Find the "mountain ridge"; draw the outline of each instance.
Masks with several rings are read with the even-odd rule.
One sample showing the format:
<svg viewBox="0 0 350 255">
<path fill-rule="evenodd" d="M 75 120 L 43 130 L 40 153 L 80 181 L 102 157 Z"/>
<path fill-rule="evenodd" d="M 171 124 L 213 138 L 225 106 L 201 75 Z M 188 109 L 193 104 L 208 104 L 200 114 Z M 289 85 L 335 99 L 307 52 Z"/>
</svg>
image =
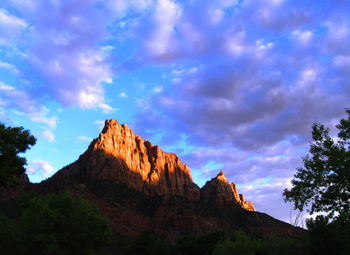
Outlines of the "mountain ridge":
<svg viewBox="0 0 350 255">
<path fill-rule="evenodd" d="M 35 189 L 42 193 L 47 193 L 68 191 L 78 196 L 86 198 L 99 207 L 101 211 L 109 220 L 115 232 L 124 235 L 137 235 L 145 231 L 153 231 L 172 238 L 185 234 L 191 234 L 206 233 L 218 230 L 232 231 L 239 229 L 255 232 L 281 233 L 288 235 L 296 235 L 301 231 L 286 223 L 275 219 L 263 213 L 256 212 L 253 203 L 245 201 L 244 196 L 238 193 L 235 183 L 230 184 L 222 171 L 215 177 L 210 180 L 200 189 L 192 180 L 190 169 L 173 153 L 164 152 L 160 147 L 149 142 L 137 135 L 125 124 L 121 125 L 115 120 L 106 120 L 105 125 L 98 137 L 92 141 L 88 148 L 76 161 L 60 170 L 50 178 L 36 185 Z"/>
<path fill-rule="evenodd" d="M 183 196 L 191 200 L 199 200 L 201 196 L 201 189 L 193 182 L 191 172 L 188 166 L 182 162 L 176 154 L 165 152 L 157 145 L 155 145 L 137 135 L 125 124 L 120 125 L 117 120 L 105 120 L 105 125 L 98 137 L 92 141 L 87 150 L 80 156 L 78 160 L 59 171 L 49 179 L 59 178 L 63 170 L 70 180 L 78 179 L 83 182 L 94 178 L 111 180 L 125 184 L 130 187 L 149 195 L 158 195 L 166 197 L 170 197 L 176 195 Z M 249 207 L 247 202 L 241 199 L 242 195 L 238 193 L 233 182 L 230 186 L 234 186 L 233 192 L 226 192 L 227 200 L 242 206 L 248 210 L 254 210 L 252 205 Z M 69 174 L 65 169 L 70 168 Z M 223 175 L 223 171 L 219 172 Z"/>
</svg>

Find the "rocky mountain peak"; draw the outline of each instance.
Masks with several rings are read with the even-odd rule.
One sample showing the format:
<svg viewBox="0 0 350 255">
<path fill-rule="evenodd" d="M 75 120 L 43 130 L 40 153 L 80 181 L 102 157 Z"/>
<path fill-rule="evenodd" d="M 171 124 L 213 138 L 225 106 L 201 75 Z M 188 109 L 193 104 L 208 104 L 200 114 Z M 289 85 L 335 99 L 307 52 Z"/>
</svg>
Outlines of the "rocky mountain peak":
<svg viewBox="0 0 350 255">
<path fill-rule="evenodd" d="M 88 149 L 77 161 L 63 169 L 51 178 L 48 182 L 64 183 L 77 182 L 84 183 L 88 181 L 99 179 L 108 180 L 120 184 L 124 184 L 130 188 L 134 189 L 148 195 L 157 195 L 166 197 L 177 196 L 182 196 L 192 200 L 200 200 L 200 190 L 198 186 L 193 183 L 190 170 L 187 165 L 183 164 L 175 154 L 165 152 L 158 146 L 153 144 L 137 135 L 125 124 L 120 124 L 115 120 L 106 120 L 105 125 L 98 137 L 92 141 Z M 64 180 L 57 181 L 58 177 Z"/>
<path fill-rule="evenodd" d="M 220 171 L 217 176 L 210 181 L 201 189 L 193 182 L 190 170 L 174 153 L 169 153 L 165 152 L 158 146 L 153 144 L 137 135 L 125 124 L 120 125 L 118 121 L 109 119 L 105 121 L 105 125 L 98 137 L 92 141 L 86 152 L 81 155 L 77 161 L 61 170 L 41 185 L 49 189 L 53 189 L 58 184 L 59 188 L 76 183 L 85 183 L 97 180 L 107 180 L 119 184 L 123 184 L 131 188 L 151 196 L 162 196 L 166 198 L 170 198 L 174 196 L 181 196 L 191 200 L 199 200 L 203 198 L 208 201 L 212 201 L 218 204 L 234 203 L 247 210 L 254 211 L 254 205 L 245 201 L 243 195 L 239 194 L 234 183 L 229 184 L 228 179 L 224 176 L 224 171 Z"/>
<path fill-rule="evenodd" d="M 224 205 L 231 204 L 236 204 L 240 206 L 244 209 L 251 211 L 256 211 L 252 203 L 253 202 L 247 202 L 242 194 L 239 194 L 236 186 L 233 182 L 230 184 L 224 174 L 224 171 L 220 171 L 218 175 L 214 178 L 207 182 L 201 190 L 202 192 L 202 196 L 204 200 L 218 204 Z"/>
<path fill-rule="evenodd" d="M 228 183 L 228 179 L 225 177 L 224 172 L 225 171 L 220 171 L 216 177 L 216 179 L 221 181 L 225 183 Z"/>
<path fill-rule="evenodd" d="M 89 200 L 101 209 L 104 215 L 108 217 L 114 231 L 126 236 L 138 235 L 145 231 L 153 231 L 172 238 L 183 234 L 208 233 L 216 230 L 249 229 L 253 228 L 257 231 L 265 231 L 285 233 L 298 233 L 292 226 L 274 219 L 268 215 L 256 212 L 252 203 L 245 201 L 243 195 L 239 194 L 234 183 L 230 184 L 223 171 L 220 172 L 200 189 L 192 180 L 190 169 L 174 154 L 165 152 L 158 146 L 153 144 L 137 135 L 125 124 L 120 124 L 115 120 L 106 120 L 105 125 L 98 137 L 92 141 L 87 150 L 73 163 L 65 167 L 48 179 L 38 184 L 33 184 L 32 188 L 38 192 L 47 193 L 61 192 L 65 190 Z"/>
</svg>

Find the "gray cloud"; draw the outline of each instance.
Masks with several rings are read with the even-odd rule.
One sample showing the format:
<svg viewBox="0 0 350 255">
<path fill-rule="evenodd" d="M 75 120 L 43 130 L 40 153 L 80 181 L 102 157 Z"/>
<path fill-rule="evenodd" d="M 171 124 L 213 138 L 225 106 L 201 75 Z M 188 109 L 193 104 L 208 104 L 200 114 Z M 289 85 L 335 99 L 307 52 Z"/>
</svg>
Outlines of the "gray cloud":
<svg viewBox="0 0 350 255">
<path fill-rule="evenodd" d="M 350 37 L 348 30 L 349 20 L 344 11 L 349 4 L 345 1 L 324 1 L 320 6 L 308 1 L 245 1 L 233 8 L 224 10 L 221 18 L 211 24 L 210 15 L 216 8 L 208 5 L 198 14 L 191 13 L 191 7 L 184 10 L 180 19 L 182 24 L 173 24 L 178 34 L 172 36 L 183 42 L 183 47 L 175 46 L 176 50 L 180 53 L 165 61 L 197 60 L 196 72 L 188 72 L 193 66 L 182 66 L 180 71 L 174 67 L 175 75 L 172 85 L 147 100 L 148 107 L 136 117 L 133 126 L 148 127 L 138 133 L 147 136 L 157 135 L 162 137 L 158 142 L 163 146 L 171 146 L 185 137 L 187 145 L 196 147 L 190 152 L 182 152 L 182 157 L 201 179 L 209 179 L 216 175 L 219 169 L 206 169 L 210 162 L 220 165 L 229 179 L 245 187 L 252 183 L 252 188 L 243 188 L 242 192 L 255 203 L 260 210 L 287 220 L 291 206 L 283 203 L 282 192 L 298 166 L 302 164 L 301 157 L 306 155 L 310 138 L 311 126 L 313 122 L 320 122 L 332 127 L 344 114 L 344 108 L 349 106 L 349 74 L 347 66 L 349 56 L 345 49 Z M 197 32 L 185 34 L 186 29 Z"/>
<path fill-rule="evenodd" d="M 11 19 L 25 24 L 26 29 L 22 29 L 21 34 L 17 33 L 18 40 L 13 43 L 13 48 L 8 50 L 10 56 L 7 61 L 21 67 L 22 79 L 16 86 L 21 86 L 23 91 L 30 96 L 34 95 L 39 103 L 44 98 L 48 97 L 64 105 L 77 105 L 84 108 L 99 107 L 103 108 L 106 104 L 104 95 L 103 82 L 109 82 L 112 78 L 108 54 L 102 46 L 107 34 L 107 26 L 113 19 L 112 13 L 95 8 L 96 1 L 90 0 L 84 2 L 78 1 L 65 2 L 61 1 L 42 1 L 30 2 L 25 9 L 20 1 L 12 1 L 2 4 L 16 14 L 6 13 Z M 7 22 L 10 24 L 5 28 L 10 29 L 14 22 Z"/>
</svg>

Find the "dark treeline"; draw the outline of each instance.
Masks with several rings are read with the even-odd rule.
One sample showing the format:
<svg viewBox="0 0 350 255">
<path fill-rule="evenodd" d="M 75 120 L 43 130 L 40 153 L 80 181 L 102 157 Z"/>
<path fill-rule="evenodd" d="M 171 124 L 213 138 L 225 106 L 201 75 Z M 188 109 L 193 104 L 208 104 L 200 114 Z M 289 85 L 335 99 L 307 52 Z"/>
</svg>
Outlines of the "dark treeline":
<svg viewBox="0 0 350 255">
<path fill-rule="evenodd" d="M 290 237 L 268 234 L 247 233 L 240 231 L 229 233 L 221 231 L 200 235 L 191 235 L 183 236 L 174 241 L 169 241 L 164 237 L 148 232 L 134 238 L 116 235 L 111 232 L 108 222 L 99 212 L 96 208 L 87 201 L 73 196 L 67 193 L 47 195 L 46 196 L 30 193 L 19 198 L 0 202 L 0 255 L 45 254 L 78 254 L 115 255 L 122 254 L 129 255 L 136 254 L 189 255 L 224 255 L 228 254 L 263 255 L 330 254 L 346 255 L 350 252 L 350 225 L 334 221 L 330 223 L 321 216 L 307 223 L 309 230 L 304 236 L 296 237 Z"/>
<path fill-rule="evenodd" d="M 281 236 L 270 234 L 248 234 L 241 231 L 237 231 L 231 234 L 223 232 L 216 232 L 204 235 L 190 236 L 185 236 L 172 243 L 163 238 L 150 233 L 146 233 L 137 238 L 133 241 L 123 250 L 118 253 L 109 252 L 104 254 L 125 254 L 129 255 L 144 254 L 190 255 L 291 255 L 314 255 L 318 254 L 341 255 L 348 255 L 350 250 L 349 238 L 350 236 L 350 226 L 340 226 L 336 224 L 326 224 L 317 222 L 305 236 L 296 238 Z"/>
<path fill-rule="evenodd" d="M 0 255 L 20 255 L 24 254 L 51 255 L 64 255 L 75 254 L 80 255 L 91 254 L 95 254 L 98 250 L 107 245 L 112 234 L 107 221 L 99 212 L 95 207 L 85 200 L 74 197 L 68 193 L 47 195 L 45 196 L 33 193 L 29 193 L 15 200 L 0 201 Z"/>
</svg>

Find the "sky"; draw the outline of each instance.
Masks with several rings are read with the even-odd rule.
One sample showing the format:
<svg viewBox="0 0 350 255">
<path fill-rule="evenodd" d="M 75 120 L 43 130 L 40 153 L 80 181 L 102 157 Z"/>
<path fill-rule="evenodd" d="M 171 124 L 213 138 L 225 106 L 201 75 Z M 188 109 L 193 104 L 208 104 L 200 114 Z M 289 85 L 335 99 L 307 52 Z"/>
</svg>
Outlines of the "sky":
<svg viewBox="0 0 350 255">
<path fill-rule="evenodd" d="M 0 122 L 10 126 L 22 126 L 37 137 L 37 144 L 25 154 L 28 162 L 27 172 L 32 182 L 38 182 L 49 177 L 64 166 L 73 162 L 86 150 L 91 140 L 99 135 L 105 119 L 115 119 L 128 125 L 139 135 L 169 152 L 174 152 L 191 168 L 194 181 L 201 187 L 222 170 L 230 181 L 236 183 L 240 192 L 255 205 L 256 209 L 288 222 L 296 215 L 291 205 L 283 202 L 282 191 L 289 186 L 297 167 L 302 166 L 301 158 L 307 154 L 310 141 L 312 123 L 319 122 L 333 128 L 345 114 L 345 108 L 350 107 L 350 0 L 187 0 L 181 1 L 167 0 L 0 0 Z"/>
</svg>

